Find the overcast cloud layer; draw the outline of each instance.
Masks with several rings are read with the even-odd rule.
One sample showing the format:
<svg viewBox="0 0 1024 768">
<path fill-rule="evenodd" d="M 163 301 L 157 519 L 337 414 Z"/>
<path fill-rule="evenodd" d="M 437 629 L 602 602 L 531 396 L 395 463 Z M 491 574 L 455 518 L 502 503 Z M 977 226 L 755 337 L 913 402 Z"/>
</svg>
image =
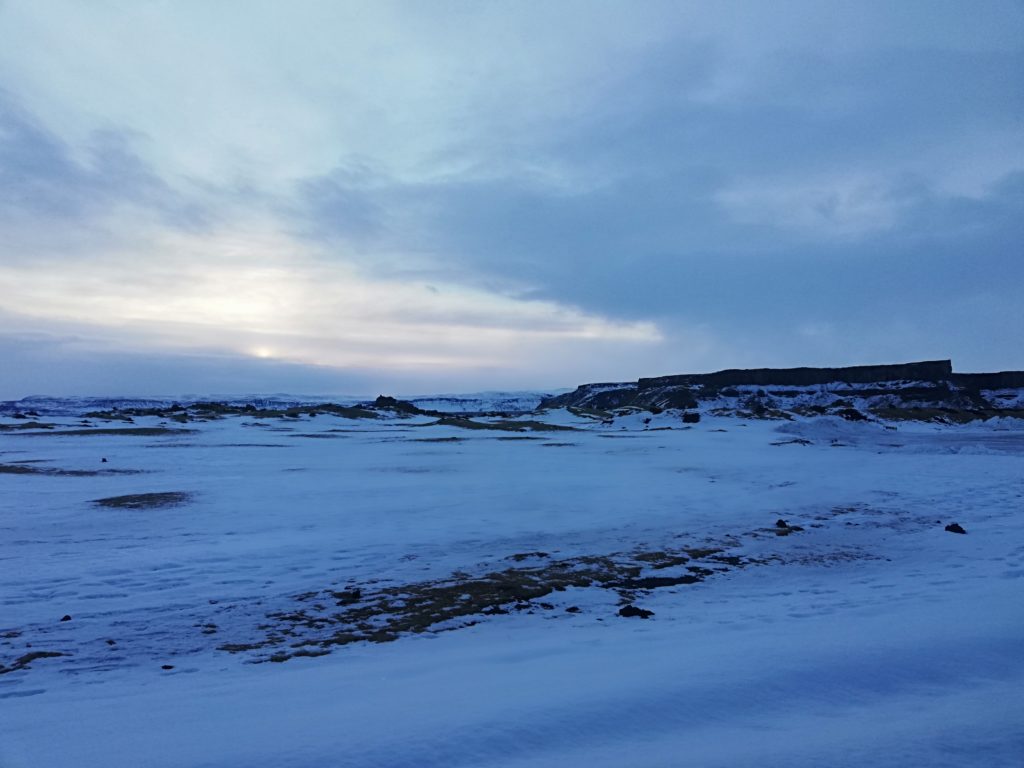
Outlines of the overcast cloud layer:
<svg viewBox="0 0 1024 768">
<path fill-rule="evenodd" d="M 599 3 L 76 2 L 0 1 L 0 395 L 292 391 L 363 394 L 556 386 L 736 366 L 835 365 L 951 357 L 960 371 L 1024 367 L 1024 6 L 1013 2 Z"/>
</svg>

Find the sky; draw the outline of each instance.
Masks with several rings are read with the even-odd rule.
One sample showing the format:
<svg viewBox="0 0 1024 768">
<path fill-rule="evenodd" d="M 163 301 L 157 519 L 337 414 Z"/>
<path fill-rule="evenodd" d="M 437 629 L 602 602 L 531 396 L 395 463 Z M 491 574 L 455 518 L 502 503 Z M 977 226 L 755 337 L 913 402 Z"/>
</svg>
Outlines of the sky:
<svg viewBox="0 0 1024 768">
<path fill-rule="evenodd" d="M 224 0 L 0 0 L 0 396 L 283 392 L 366 395 L 569 387 L 581 383 L 737 367 L 862 364 L 948 358 L 962 371 L 1024 368 L 1024 2 L 870 2 L 643 2 L 602 0 L 374 2 Z"/>
</svg>

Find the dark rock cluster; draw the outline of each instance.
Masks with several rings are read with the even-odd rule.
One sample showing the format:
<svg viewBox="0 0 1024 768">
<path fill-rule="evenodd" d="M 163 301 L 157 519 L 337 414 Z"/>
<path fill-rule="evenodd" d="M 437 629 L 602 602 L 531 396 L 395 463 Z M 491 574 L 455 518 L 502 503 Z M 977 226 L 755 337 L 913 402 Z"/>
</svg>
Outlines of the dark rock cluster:
<svg viewBox="0 0 1024 768">
<path fill-rule="evenodd" d="M 960 422 L 1003 416 L 1024 417 L 1016 390 L 1024 389 L 1024 370 L 993 373 L 954 373 L 949 359 L 889 365 L 856 366 L 839 368 L 733 369 L 704 374 L 688 374 L 639 379 L 635 382 L 586 384 L 569 393 L 541 400 L 540 409 L 567 407 L 588 411 L 593 415 L 628 408 L 659 412 L 668 409 L 682 410 L 685 424 L 698 420 L 700 405 L 713 414 L 739 415 L 745 418 L 787 419 L 795 416 L 835 416 L 851 421 L 907 419 L 946 422 Z"/>
</svg>

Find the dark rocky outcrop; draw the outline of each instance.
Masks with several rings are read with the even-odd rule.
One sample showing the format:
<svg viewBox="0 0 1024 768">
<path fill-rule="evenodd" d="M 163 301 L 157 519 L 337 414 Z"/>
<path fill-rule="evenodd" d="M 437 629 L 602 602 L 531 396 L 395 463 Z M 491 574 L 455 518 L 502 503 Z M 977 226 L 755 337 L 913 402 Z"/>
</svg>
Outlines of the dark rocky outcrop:
<svg viewBox="0 0 1024 768">
<path fill-rule="evenodd" d="M 571 406 L 577 406 L 600 410 L 608 410 L 629 405 L 635 397 L 637 392 L 637 384 L 625 383 L 597 383 L 582 385 L 572 392 L 542 400 L 538 408 L 555 408 Z"/>
<path fill-rule="evenodd" d="M 661 387 L 692 384 L 722 386 L 753 385 L 765 386 L 771 385 L 807 386 L 836 383 L 864 384 L 892 381 L 938 381 L 948 379 L 952 372 L 951 360 L 942 360 L 890 365 L 855 366 L 838 368 L 816 368 L 808 367 L 777 369 L 770 368 L 752 369 L 729 369 L 707 374 L 678 375 L 638 379 L 639 391 Z"/>
<path fill-rule="evenodd" d="M 399 400 L 391 396 L 379 395 L 371 406 L 376 409 L 385 409 L 407 414 L 412 415 L 420 415 L 433 414 L 433 412 L 424 411 L 410 402 Z"/>
<path fill-rule="evenodd" d="M 87 418 L 134 423 L 134 417 L 156 417 L 180 423 L 216 420 L 226 417 L 242 415 L 257 419 L 280 418 L 296 419 L 305 416 L 314 417 L 320 413 L 355 419 L 368 419 L 377 418 L 378 414 L 366 407 L 340 405 L 333 403 L 318 403 L 310 405 L 293 405 L 285 407 L 272 407 L 266 404 L 244 403 L 231 403 L 207 401 L 197 401 L 186 405 L 177 404 L 126 408 L 115 408 L 99 411 L 91 411 L 84 414 Z M 99 434 L 99 429 L 91 432 Z M 121 429 L 126 433 L 130 430 Z"/>
<path fill-rule="evenodd" d="M 962 387 L 980 390 L 985 389 L 991 390 L 1000 389 L 1014 389 L 1024 388 L 1024 371 L 1005 371 L 990 373 L 955 373 L 948 377 L 950 381 Z"/>
<path fill-rule="evenodd" d="M 567 394 L 542 400 L 540 409 L 566 407 L 610 417 L 614 411 L 625 408 L 646 410 L 656 414 L 669 408 L 694 413 L 701 407 L 713 415 L 731 415 L 759 419 L 787 419 L 795 416 L 836 416 L 851 421 L 908 419 L 955 423 L 1006 416 L 1024 418 L 1020 390 L 1024 390 L 1024 371 L 1006 371 L 995 373 L 953 373 L 950 359 L 886 365 L 855 366 L 838 368 L 731 369 L 710 373 L 641 378 L 636 382 L 586 384 Z"/>
</svg>

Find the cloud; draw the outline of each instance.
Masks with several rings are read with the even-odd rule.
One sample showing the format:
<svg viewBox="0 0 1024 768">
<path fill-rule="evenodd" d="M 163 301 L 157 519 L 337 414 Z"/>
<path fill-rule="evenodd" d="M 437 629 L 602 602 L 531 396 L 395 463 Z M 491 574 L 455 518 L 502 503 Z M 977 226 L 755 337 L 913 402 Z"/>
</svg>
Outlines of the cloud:
<svg viewBox="0 0 1024 768">
<path fill-rule="evenodd" d="M 982 366 L 1024 365 L 1014 334 L 1024 334 L 1014 286 L 1022 273 L 1024 118 L 1024 13 L 1018 4 L 993 2 L 967 11 L 958 3 L 843 4 L 680 3 L 438 4 L 378 3 L 366 8 L 310 1 L 287 7 L 258 3 L 142 5 L 60 3 L 0 6 L 0 306 L 26 324 L 67 323 L 118 354 L 170 354 L 381 371 L 394 377 L 450 375 L 449 390 L 472 377 L 500 387 L 502 376 L 558 382 L 738 365 L 874 362 L 894 356 L 963 356 Z"/>
<path fill-rule="evenodd" d="M 159 351 L 180 357 L 195 352 L 236 365 L 247 356 L 294 366 L 329 366 L 341 371 L 387 371 L 395 381 L 439 380 L 451 388 L 468 371 L 512 374 L 516 365 L 534 367 L 561 345 L 578 344 L 601 356 L 624 346 L 650 347 L 661 342 L 660 331 L 650 322 L 620 321 L 554 301 L 521 299 L 452 278 L 432 283 L 374 275 L 333 247 L 330 259 L 314 241 L 295 239 L 259 194 L 247 211 L 244 191 L 203 187 L 190 197 L 159 179 L 151 168 L 131 153 L 123 136 L 107 135 L 78 160 L 68 146 L 8 100 L 3 105 L 0 159 L 10 159 L 3 169 L 6 240 L 0 246 L 0 308 L 25 324 L 65 323 L 98 343 L 102 355 L 131 353 L 150 358 Z M 322 206 L 350 208 L 347 198 L 330 197 L 330 181 L 310 182 L 309 194 Z M 180 215 L 193 208 L 202 209 L 200 217 Z M 372 219 L 372 208 L 363 208 L 364 219 Z"/>
<path fill-rule="evenodd" d="M 0 89 L 0 219 L 9 227 L 25 221 L 34 226 L 43 221 L 65 225 L 83 222 L 119 205 L 131 205 L 159 215 L 166 224 L 178 226 L 197 226 L 203 218 L 198 206 L 188 201 L 153 173 L 132 150 L 130 131 L 95 130 L 84 145 L 77 153 Z"/>
<path fill-rule="evenodd" d="M 910 184 L 901 186 L 889 179 L 854 176 L 847 178 L 801 179 L 793 181 L 782 178 L 772 178 L 740 182 L 718 191 L 714 199 L 738 222 L 766 225 L 793 231 L 817 238 L 856 237 L 892 229 L 899 223 L 905 210 L 913 203 L 916 191 Z"/>
<path fill-rule="evenodd" d="M 454 371 L 513 369 L 551 348 L 571 344 L 590 346 L 595 354 L 608 353 L 621 346 L 657 344 L 662 338 L 652 323 L 616 321 L 550 301 L 521 300 L 449 283 L 440 286 L 374 278 L 345 263 L 318 258 L 309 246 L 294 241 L 254 220 L 239 228 L 192 233 L 169 230 L 146 230 L 143 245 L 130 243 L 69 262 L 58 255 L 25 263 L 0 264 L 0 307 L 24 318 L 75 323 L 119 344 L 121 349 L 174 351 L 203 350 L 219 354 L 259 356 L 291 363 L 402 372 L 448 368 Z M 145 247 L 145 263 L 139 263 L 138 248 Z"/>
<path fill-rule="evenodd" d="M 31 395 L 67 396 L 82 395 L 162 395 L 170 397 L 285 392 L 304 394 L 345 395 L 371 397 L 381 391 L 381 385 L 395 386 L 395 380 L 385 380 L 375 371 L 340 371 L 334 368 L 299 365 L 223 354 L 171 353 L 164 351 L 127 351 L 81 335 L 67 336 L 37 331 L 31 334 L 0 333 L 0 356 L 17 374 L 0 382 L 0 398 L 15 399 Z"/>
</svg>

